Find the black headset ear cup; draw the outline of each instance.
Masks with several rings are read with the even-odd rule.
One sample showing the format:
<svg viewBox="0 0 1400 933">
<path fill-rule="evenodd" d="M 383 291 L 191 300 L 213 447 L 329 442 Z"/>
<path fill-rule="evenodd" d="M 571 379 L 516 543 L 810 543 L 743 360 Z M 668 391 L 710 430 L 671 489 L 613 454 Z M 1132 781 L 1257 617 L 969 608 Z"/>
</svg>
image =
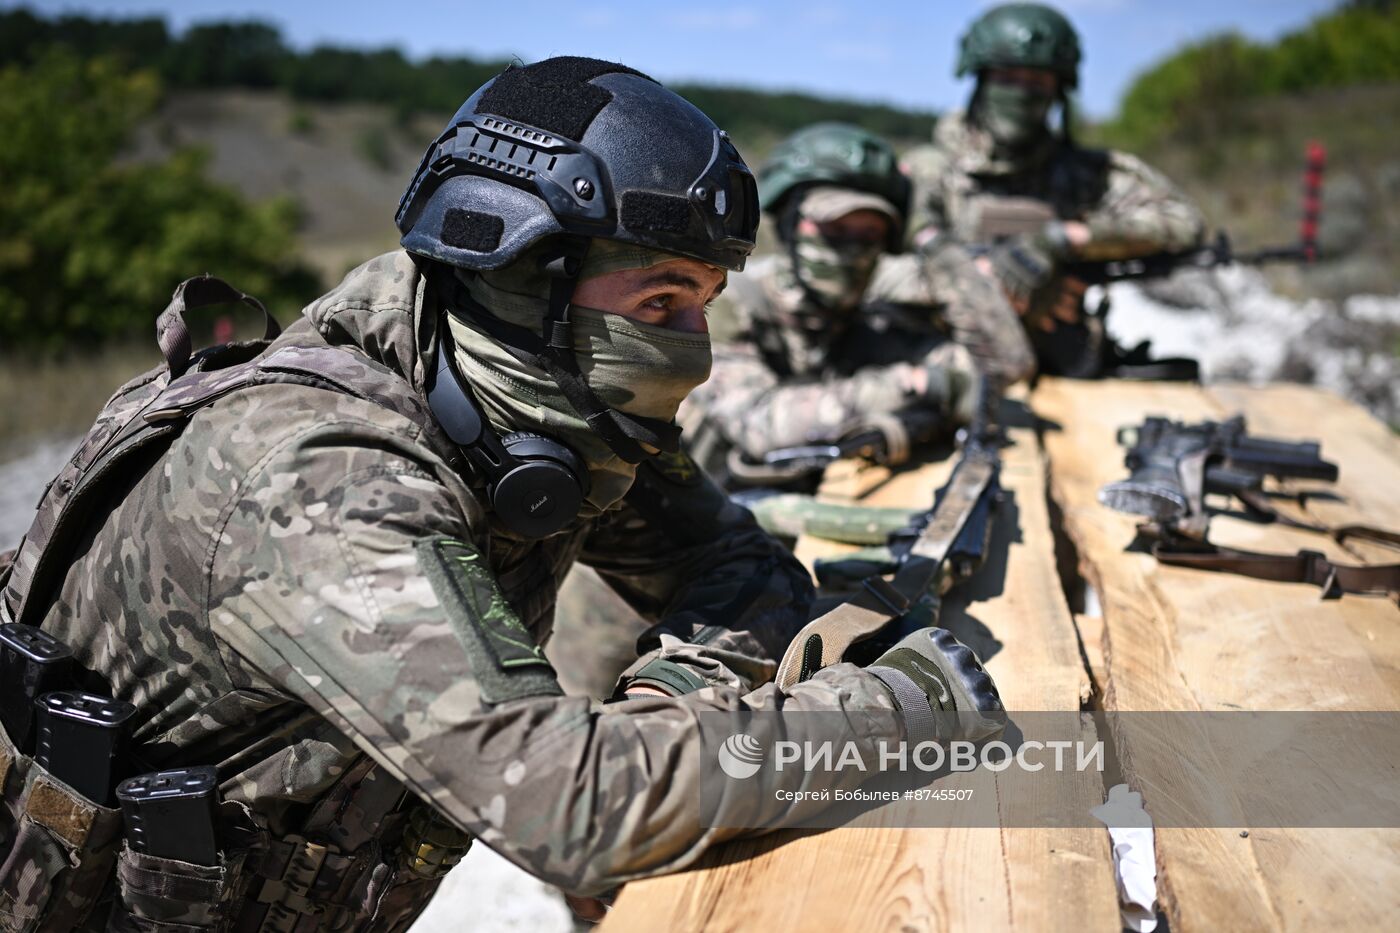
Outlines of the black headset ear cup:
<svg viewBox="0 0 1400 933">
<path fill-rule="evenodd" d="M 526 537 L 541 538 L 557 533 L 575 519 L 587 494 L 588 475 L 580 458 L 561 443 L 538 435 L 520 433 L 504 436 L 501 443 L 516 463 L 495 481 L 492 493 L 492 506 L 505 526 Z"/>
<path fill-rule="evenodd" d="M 544 459 L 553 461 L 566 469 L 575 476 L 583 497 L 590 492 L 590 478 L 584 461 L 566 445 L 552 438 L 529 432 L 517 432 L 502 436 L 502 444 L 508 453 L 522 462 Z"/>
</svg>

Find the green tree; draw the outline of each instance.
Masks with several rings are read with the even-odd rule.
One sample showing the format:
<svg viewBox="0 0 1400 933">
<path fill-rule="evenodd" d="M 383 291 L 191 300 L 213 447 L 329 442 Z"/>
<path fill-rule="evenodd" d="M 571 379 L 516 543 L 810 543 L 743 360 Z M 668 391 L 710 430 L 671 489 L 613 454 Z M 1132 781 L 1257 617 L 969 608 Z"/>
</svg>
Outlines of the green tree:
<svg viewBox="0 0 1400 933">
<path fill-rule="evenodd" d="M 1103 130 L 1108 141 L 1131 148 L 1146 148 L 1170 139 L 1189 144 L 1210 144 L 1222 129 L 1231 129 L 1242 110 L 1240 103 L 1272 95 L 1294 94 L 1315 89 L 1400 82 L 1400 6 L 1391 0 L 1355 0 L 1270 44 L 1256 44 L 1237 35 L 1216 36 L 1187 46 L 1138 75 L 1121 101 L 1118 117 Z"/>
<path fill-rule="evenodd" d="M 315 294 L 316 277 L 295 257 L 296 206 L 285 198 L 255 205 L 204 176 L 204 153 L 188 149 L 159 164 L 123 163 L 117 159 L 135 126 L 152 108 L 160 90 L 151 72 L 130 72 L 108 57 L 82 61 L 69 52 L 55 49 L 27 68 L 12 66 L 0 70 L 0 156 L 0 334 L 0 349 L 54 351 L 147 332 L 178 281 L 206 271 L 224 277 L 277 308 L 295 307 Z"/>
</svg>

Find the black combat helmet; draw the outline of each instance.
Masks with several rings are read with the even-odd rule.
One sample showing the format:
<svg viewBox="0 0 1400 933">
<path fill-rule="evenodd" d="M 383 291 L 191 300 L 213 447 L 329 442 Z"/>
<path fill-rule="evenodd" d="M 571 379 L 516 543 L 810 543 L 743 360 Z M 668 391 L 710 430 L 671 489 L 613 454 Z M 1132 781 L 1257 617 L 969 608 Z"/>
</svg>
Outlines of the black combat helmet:
<svg viewBox="0 0 1400 933">
<path fill-rule="evenodd" d="M 503 268 L 539 239 L 560 234 L 613 239 L 664 250 L 737 271 L 753 248 L 760 210 L 753 176 L 726 135 L 699 109 L 645 75 L 619 64 L 578 57 L 558 57 L 521 67 L 510 67 L 474 92 L 426 154 L 398 209 L 396 220 L 406 250 L 468 270 Z"/>
</svg>

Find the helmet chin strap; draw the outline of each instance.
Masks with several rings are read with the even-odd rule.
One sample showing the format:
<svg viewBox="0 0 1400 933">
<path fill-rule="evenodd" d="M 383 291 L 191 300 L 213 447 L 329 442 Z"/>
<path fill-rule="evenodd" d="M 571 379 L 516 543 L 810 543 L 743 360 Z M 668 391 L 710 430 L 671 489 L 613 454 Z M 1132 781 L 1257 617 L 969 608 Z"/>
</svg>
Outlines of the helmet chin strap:
<svg viewBox="0 0 1400 933">
<path fill-rule="evenodd" d="M 475 300 L 455 278 L 443 277 L 443 295 L 448 312 L 470 321 L 521 363 L 543 371 L 553 380 L 577 414 L 597 433 L 614 453 L 628 463 L 637 464 L 659 452 L 678 452 L 681 428 L 672 422 L 620 412 L 604 403 L 588 385 L 580 371 L 573 350 L 571 301 L 581 263 L 588 246 L 587 238 L 563 238 L 558 251 L 543 262 L 543 271 L 550 276 L 550 297 L 540 336 L 531 330 L 503 320 Z"/>
</svg>

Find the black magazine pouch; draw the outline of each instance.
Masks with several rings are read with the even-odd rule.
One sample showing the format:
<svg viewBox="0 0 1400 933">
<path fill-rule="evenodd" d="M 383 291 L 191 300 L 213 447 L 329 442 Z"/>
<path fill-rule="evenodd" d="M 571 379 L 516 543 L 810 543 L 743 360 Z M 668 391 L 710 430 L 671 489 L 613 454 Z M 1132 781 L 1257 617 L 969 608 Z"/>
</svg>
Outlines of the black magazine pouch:
<svg viewBox="0 0 1400 933">
<path fill-rule="evenodd" d="M 3 805 L 0 809 L 0 930 L 4 933 L 68 933 L 81 927 L 100 900 L 111 876 L 121 838 L 121 811 L 97 805 L 58 780 L 14 748 L 7 734 L 0 729 L 0 783 L 3 787 Z"/>
</svg>

